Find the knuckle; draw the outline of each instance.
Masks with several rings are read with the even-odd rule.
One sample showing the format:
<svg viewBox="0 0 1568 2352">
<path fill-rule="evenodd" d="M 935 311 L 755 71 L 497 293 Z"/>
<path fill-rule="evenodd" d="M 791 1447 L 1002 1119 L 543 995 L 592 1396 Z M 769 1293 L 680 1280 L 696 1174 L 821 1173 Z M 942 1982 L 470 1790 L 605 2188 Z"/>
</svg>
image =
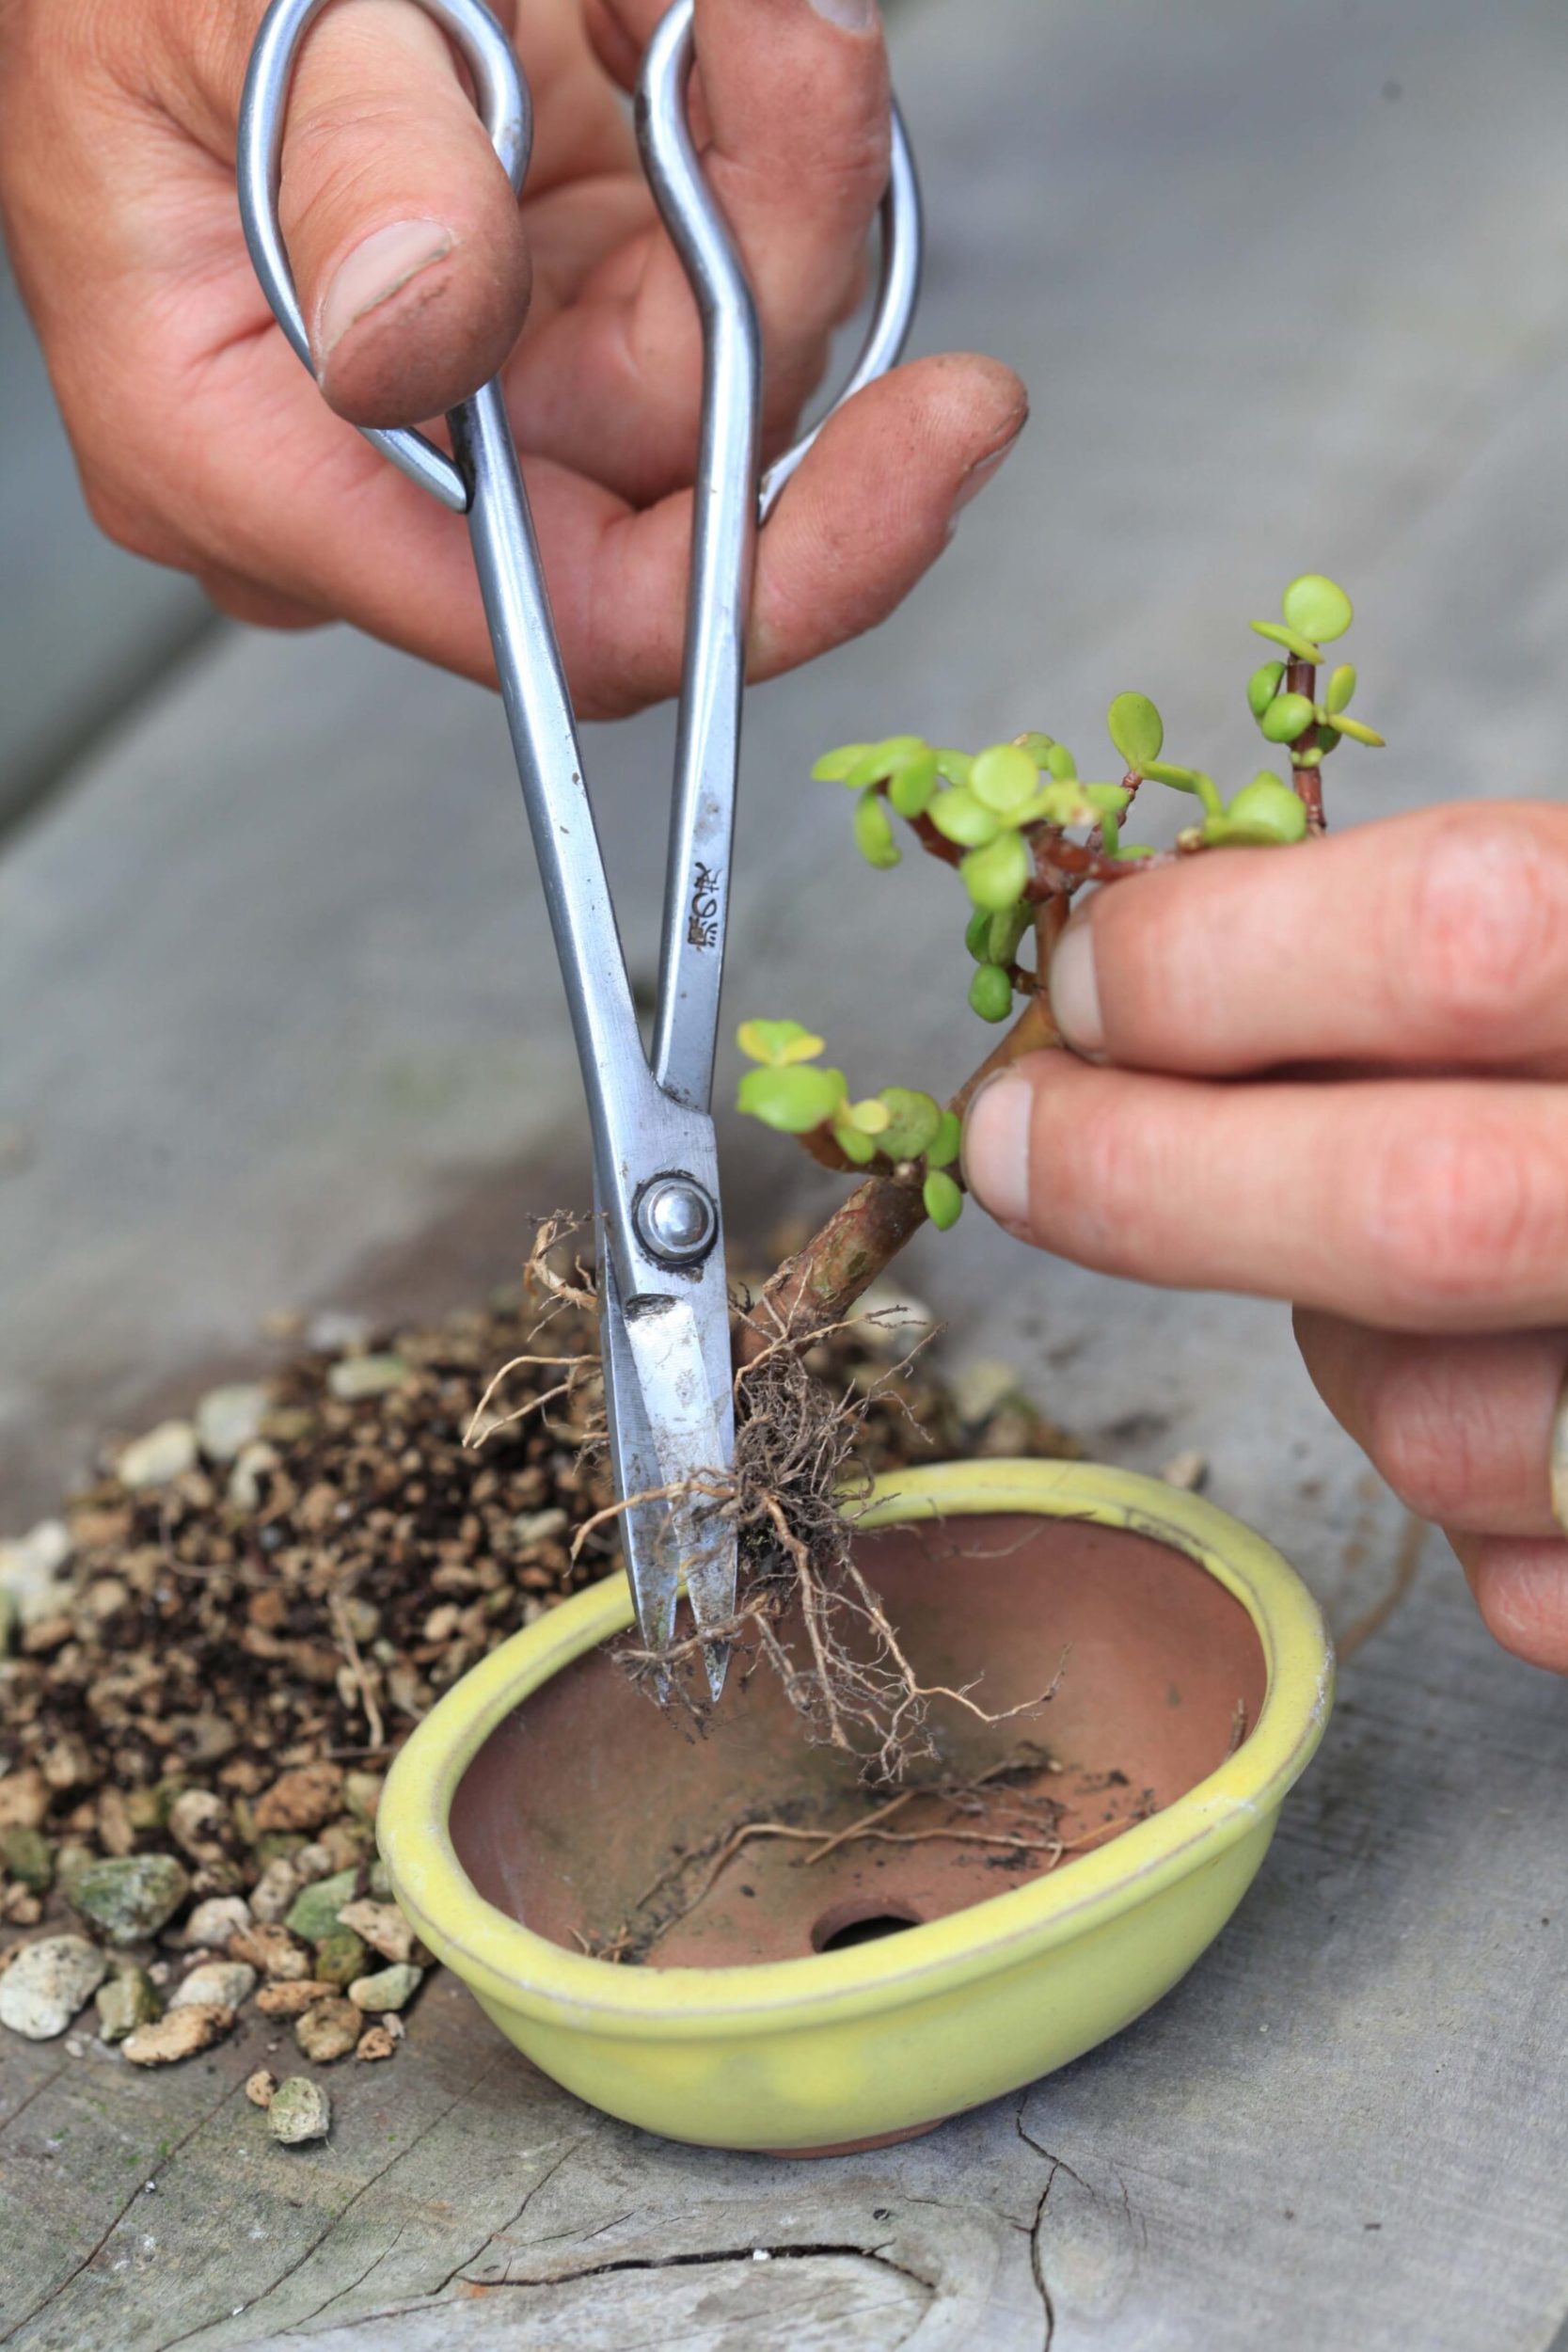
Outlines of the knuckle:
<svg viewBox="0 0 1568 2352">
<path fill-rule="evenodd" d="M 1551 1188 L 1538 1183 L 1528 1145 L 1510 1122 L 1478 1106 L 1415 1128 L 1404 1106 L 1371 1160 L 1367 1226 L 1386 1289 L 1418 1327 L 1435 1309 L 1462 1307 L 1493 1292 L 1541 1283 L 1562 1243 L 1561 1219 L 1551 1207 Z"/>
<path fill-rule="evenodd" d="M 82 472 L 83 498 L 92 522 L 106 538 L 131 554 L 151 561 L 161 560 L 163 542 L 146 507 L 100 474 Z"/>
<path fill-rule="evenodd" d="M 1568 835 L 1560 826 L 1519 811 L 1472 808 L 1438 826 L 1421 847 L 1409 870 L 1405 930 L 1410 947 L 1394 976 L 1405 1010 L 1447 1039 L 1481 1043 L 1519 1035 L 1536 1015 L 1561 1002 L 1568 984 Z"/>
</svg>

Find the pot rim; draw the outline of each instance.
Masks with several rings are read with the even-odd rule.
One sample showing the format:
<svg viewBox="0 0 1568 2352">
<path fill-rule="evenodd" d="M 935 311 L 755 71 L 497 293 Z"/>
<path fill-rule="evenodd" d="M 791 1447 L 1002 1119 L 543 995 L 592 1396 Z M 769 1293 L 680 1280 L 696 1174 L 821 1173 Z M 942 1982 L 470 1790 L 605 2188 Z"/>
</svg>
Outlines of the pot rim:
<svg viewBox="0 0 1568 2352">
<path fill-rule="evenodd" d="M 389 1771 L 377 1813 L 377 1837 L 401 1903 L 421 1939 L 485 2001 L 550 2025 L 627 2039 L 752 2034 L 760 2024 L 823 2023 L 926 1999 L 1089 1933 L 1209 1862 L 1271 1817 L 1319 1745 L 1333 1696 L 1333 1646 L 1319 1606 L 1283 1557 L 1257 1533 L 1200 1497 L 1128 1470 L 1051 1460 L 986 1460 L 923 1467 L 879 1477 L 855 1524 L 869 1529 L 944 1517 L 1022 1512 L 1081 1520 L 1148 1536 L 1183 1553 L 1218 1581 L 1246 1608 L 1264 1652 L 1267 1692 L 1255 1726 L 1233 1754 L 1185 1794 L 1109 1843 L 1022 1885 L 898 1934 L 832 1953 L 721 1967 L 631 1968 L 562 1947 L 490 1905 L 466 1876 L 449 1834 L 450 1804 L 472 1756 L 508 1713 L 578 1656 L 632 1624 L 626 1578 L 618 1574 L 574 1597 L 505 1642 L 461 1678 L 417 1726 Z"/>
</svg>

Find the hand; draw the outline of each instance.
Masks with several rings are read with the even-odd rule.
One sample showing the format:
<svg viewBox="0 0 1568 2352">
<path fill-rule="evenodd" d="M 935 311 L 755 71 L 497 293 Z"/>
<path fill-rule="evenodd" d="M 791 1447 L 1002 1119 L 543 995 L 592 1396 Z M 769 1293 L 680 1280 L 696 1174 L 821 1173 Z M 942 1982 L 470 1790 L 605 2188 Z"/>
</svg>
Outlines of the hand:
<svg viewBox="0 0 1568 2352">
<path fill-rule="evenodd" d="M 1509 1649 L 1568 1673 L 1568 1548 L 1553 1513 L 1550 1469 L 1554 1414 L 1568 1353 L 1568 808 L 1519 803 L 1436 808 L 1285 850 L 1223 850 L 1101 890 L 1065 930 L 1051 965 L 1052 1004 L 1064 1036 L 1093 1063 L 1061 1052 L 1031 1057 L 990 1083 L 971 1111 L 964 1165 L 976 1197 L 1010 1230 L 1068 1258 L 1149 1282 L 1275 1296 L 1296 1302 L 1296 1332 L 1319 1392 L 1405 1502 L 1449 1533 L 1489 1629 Z"/>
<path fill-rule="evenodd" d="M 629 86 L 661 0 L 502 0 L 535 101 L 534 155 L 520 213 L 436 27 L 406 0 L 339 0 L 309 36 L 290 105 L 281 216 L 322 385 L 317 389 L 274 325 L 242 244 L 232 170 L 236 112 L 260 0 L 12 0 L 0 12 L 0 207 L 95 517 L 122 545 L 198 576 L 224 610 L 262 624 L 304 627 L 337 616 L 459 671 L 488 679 L 491 659 L 464 528 L 344 426 L 434 418 L 503 367 L 570 677 L 583 716 L 610 716 L 673 691 L 678 680 L 700 373 L 697 318 L 682 271 L 656 219 L 614 85 Z M 766 342 L 766 442 L 783 447 L 824 364 L 830 332 L 856 300 L 887 164 L 888 70 L 872 0 L 697 0 L 698 130 L 757 296 Z M 1027 413 L 1022 386 L 997 362 L 954 357 L 920 361 L 864 391 L 825 433 L 761 537 L 750 655 L 754 675 L 786 669 L 881 619 L 944 548 L 957 510 L 1012 445 Z"/>
</svg>

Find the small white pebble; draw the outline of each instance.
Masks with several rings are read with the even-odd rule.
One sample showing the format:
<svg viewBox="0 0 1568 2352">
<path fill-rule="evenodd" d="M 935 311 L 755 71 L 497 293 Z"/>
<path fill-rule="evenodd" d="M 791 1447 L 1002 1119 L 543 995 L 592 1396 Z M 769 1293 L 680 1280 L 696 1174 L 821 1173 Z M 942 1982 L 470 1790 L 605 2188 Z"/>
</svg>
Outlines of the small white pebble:
<svg viewBox="0 0 1568 2352">
<path fill-rule="evenodd" d="M 752 2259 L 755 2262 L 766 2262 L 771 2259 L 769 2249 L 757 2249 L 752 2251 Z"/>
<path fill-rule="evenodd" d="M 1196 1448 L 1182 1450 L 1161 1466 L 1159 1475 L 1164 1482 L 1180 1490 L 1194 1492 L 1201 1491 L 1207 1482 L 1209 1471 L 1208 1457 Z"/>
</svg>

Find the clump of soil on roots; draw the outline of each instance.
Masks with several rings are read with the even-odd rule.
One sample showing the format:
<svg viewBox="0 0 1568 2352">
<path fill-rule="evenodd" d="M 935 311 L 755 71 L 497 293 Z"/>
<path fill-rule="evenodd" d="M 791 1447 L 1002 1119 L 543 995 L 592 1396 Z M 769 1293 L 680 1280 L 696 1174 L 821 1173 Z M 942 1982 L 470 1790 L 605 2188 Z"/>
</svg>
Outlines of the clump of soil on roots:
<svg viewBox="0 0 1568 2352">
<path fill-rule="evenodd" d="M 719 1647 L 740 1687 L 758 1669 L 776 1673 L 808 1739 L 857 1757 L 872 1788 L 896 1788 L 917 1762 L 937 1756 L 927 1724 L 931 1702 L 943 1699 L 989 1723 L 996 1721 L 969 1690 L 925 1683 L 854 1557 L 855 1519 L 877 1473 L 929 1453 L 982 1450 L 985 1432 L 960 1426 L 955 1402 L 925 1362 L 926 1343 L 896 1307 L 872 1311 L 800 1340 L 742 1293 L 736 1309 L 751 1343 L 735 1376 L 736 1455 L 732 1472 L 700 1475 L 689 1484 L 698 1520 L 715 1518 L 735 1530 L 739 1560 L 736 1613 L 723 1625 L 687 1630 L 657 1651 L 627 1641 L 617 1655 L 629 1678 L 690 1732 L 700 1735 L 710 1716 L 705 1660 Z M 563 1349 L 528 1351 L 502 1367 L 485 1391 L 469 1437 L 480 1447 L 543 1407 L 527 1394 L 514 1400 L 508 1385 L 518 1373 L 536 1381 L 552 1368 L 561 1374 L 560 1394 L 583 1396 L 596 1384 L 596 1356 Z M 560 1218 L 542 1225 L 528 1286 L 551 1300 L 536 1337 L 558 1316 L 585 1317 L 594 1303 L 585 1268 L 562 1264 L 575 1229 Z M 1009 1397 L 1011 1451 L 1049 1454 L 1076 1454 L 1074 1442 L 1017 1396 Z M 625 1505 L 610 1501 L 585 1519 L 573 1541 L 574 1557 L 611 1529 Z M 602 1452 L 602 1431 L 591 1416 L 582 1442 L 585 1460 Z M 1047 1690 L 1007 1714 L 1028 1714 L 1051 1695 Z"/>
</svg>

